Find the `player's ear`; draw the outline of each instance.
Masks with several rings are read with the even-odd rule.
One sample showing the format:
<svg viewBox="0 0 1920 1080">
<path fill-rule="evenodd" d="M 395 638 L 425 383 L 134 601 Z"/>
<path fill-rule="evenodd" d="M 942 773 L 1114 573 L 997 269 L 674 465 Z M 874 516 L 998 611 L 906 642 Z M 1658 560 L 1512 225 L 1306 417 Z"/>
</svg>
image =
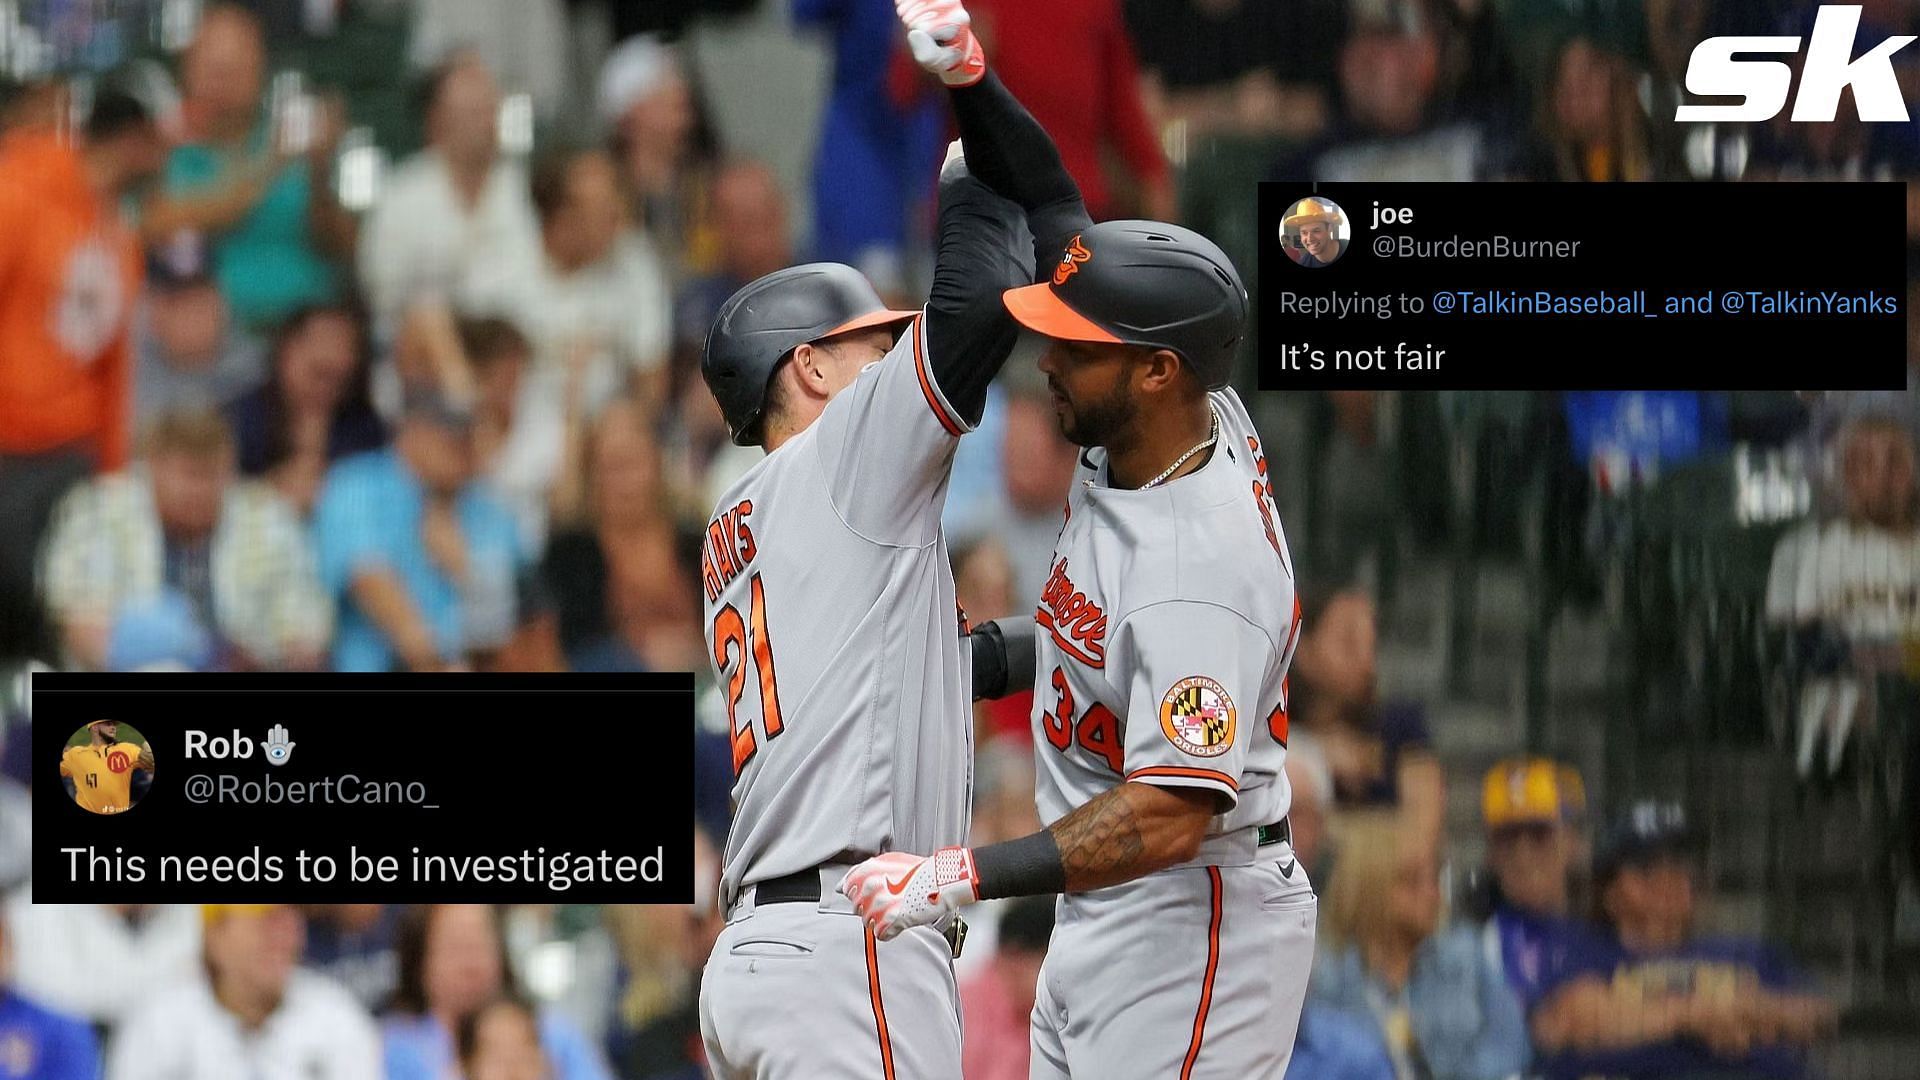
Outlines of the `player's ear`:
<svg viewBox="0 0 1920 1080">
<path fill-rule="evenodd" d="M 1151 392 L 1161 392 L 1174 387 L 1181 378 L 1187 366 L 1176 353 L 1166 349 L 1156 349 L 1144 355 L 1139 375 L 1141 389 Z"/>
<path fill-rule="evenodd" d="M 828 353 L 811 343 L 802 343 L 794 349 L 790 366 L 799 385 L 806 393 L 823 398 L 829 395 L 830 386 L 825 366 Z"/>
</svg>

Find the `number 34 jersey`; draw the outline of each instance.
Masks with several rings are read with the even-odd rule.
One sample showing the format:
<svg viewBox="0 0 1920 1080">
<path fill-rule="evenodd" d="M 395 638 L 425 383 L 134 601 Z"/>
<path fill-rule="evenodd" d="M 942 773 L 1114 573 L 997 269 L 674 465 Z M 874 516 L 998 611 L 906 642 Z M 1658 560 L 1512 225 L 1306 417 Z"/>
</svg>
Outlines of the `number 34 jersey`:
<svg viewBox="0 0 1920 1080">
<path fill-rule="evenodd" d="M 1104 449 L 1085 452 L 1068 498 L 1067 515 L 1036 612 L 1038 656 L 1033 713 L 1039 814 L 1046 825 L 1125 780 L 1213 791 L 1221 807 L 1199 862 L 1233 862 L 1226 854 L 1252 838 L 1246 827 L 1274 823 L 1288 811 L 1290 795 L 1283 767 L 1287 735 L 1286 676 L 1299 635 L 1299 608 L 1290 556 L 1275 510 L 1262 444 L 1237 394 L 1228 389 L 1208 396 L 1219 423 L 1219 442 L 1202 468 L 1157 487 L 1131 490 L 1108 487 Z"/>
<path fill-rule="evenodd" d="M 808 428 L 762 459 L 724 494 L 708 527 L 702 562 L 709 653 L 732 725 L 735 816 L 724 859 L 721 895 L 730 899 L 741 886 L 890 850 L 925 852 L 965 842 L 973 764 L 970 672 L 940 517 L 958 436 L 968 428 L 942 397 L 927 366 L 923 316 L 882 360 L 868 366 Z"/>
</svg>

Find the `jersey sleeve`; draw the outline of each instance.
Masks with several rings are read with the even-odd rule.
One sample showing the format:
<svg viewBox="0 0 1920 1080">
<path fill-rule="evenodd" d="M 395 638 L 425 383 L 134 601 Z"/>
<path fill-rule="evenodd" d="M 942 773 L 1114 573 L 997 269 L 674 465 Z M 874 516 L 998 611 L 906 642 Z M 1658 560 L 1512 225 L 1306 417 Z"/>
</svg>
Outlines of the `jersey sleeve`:
<svg viewBox="0 0 1920 1080">
<path fill-rule="evenodd" d="M 1167 787 L 1201 787 L 1223 795 L 1230 806 L 1236 804 L 1250 740 L 1264 733 L 1257 712 L 1268 667 L 1279 648 L 1257 626 L 1232 609 L 1201 601 L 1173 600 L 1149 606 L 1129 616 L 1116 634 L 1116 652 L 1128 701 L 1124 756 L 1125 779 Z"/>
<path fill-rule="evenodd" d="M 924 317 L 914 320 L 887 356 L 866 368 L 849 387 L 834 397 L 816 424 L 818 447 L 833 507 L 850 529 L 875 542 L 914 545 L 930 543 L 936 535 L 958 436 L 972 429 L 942 396 L 928 365 Z"/>
</svg>

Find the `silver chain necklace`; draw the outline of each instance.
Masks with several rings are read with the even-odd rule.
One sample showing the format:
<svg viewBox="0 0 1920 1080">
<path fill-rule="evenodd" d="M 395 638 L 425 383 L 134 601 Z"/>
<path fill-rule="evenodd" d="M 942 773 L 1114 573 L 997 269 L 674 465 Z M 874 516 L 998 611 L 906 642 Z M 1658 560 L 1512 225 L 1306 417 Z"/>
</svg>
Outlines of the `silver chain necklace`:
<svg viewBox="0 0 1920 1080">
<path fill-rule="evenodd" d="M 1185 452 L 1164 471 L 1141 486 L 1140 491 L 1162 484 L 1194 456 L 1216 444 L 1219 436 L 1219 426 L 1218 413 L 1209 407 L 1211 419 L 1210 433 L 1208 437 Z"/>
</svg>

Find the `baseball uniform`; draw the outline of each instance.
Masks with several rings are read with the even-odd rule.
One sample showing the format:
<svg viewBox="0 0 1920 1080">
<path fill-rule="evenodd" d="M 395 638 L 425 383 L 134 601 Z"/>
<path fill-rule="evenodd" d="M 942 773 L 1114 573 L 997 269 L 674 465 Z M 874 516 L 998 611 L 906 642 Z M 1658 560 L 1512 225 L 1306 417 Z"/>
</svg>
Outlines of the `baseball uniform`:
<svg viewBox="0 0 1920 1080">
<path fill-rule="evenodd" d="M 60 775 L 72 778 L 75 785 L 75 799 L 81 807 L 95 813 L 108 814 L 130 809 L 132 776 L 143 751 L 139 745 L 128 742 L 119 742 L 103 748 L 91 745 L 70 747 L 63 752 Z"/>
<path fill-rule="evenodd" d="M 1317 902 L 1281 827 L 1291 798 L 1283 768 L 1287 737 L 1286 674 L 1299 634 L 1299 611 L 1289 552 L 1276 517 L 1261 442 L 1236 393 L 1225 389 L 1208 397 L 1219 422 L 1219 441 L 1204 467 L 1163 485 L 1133 490 L 1108 487 L 1102 448 L 1083 454 L 1035 618 L 1039 628 L 1034 716 L 1038 810 L 1047 825 L 1126 780 L 1212 792 L 1221 806 L 1195 860 L 1116 886 L 1062 897 L 1032 1016 L 1033 1077 L 1280 1077 L 1285 1071 L 1311 964 Z"/>
</svg>

